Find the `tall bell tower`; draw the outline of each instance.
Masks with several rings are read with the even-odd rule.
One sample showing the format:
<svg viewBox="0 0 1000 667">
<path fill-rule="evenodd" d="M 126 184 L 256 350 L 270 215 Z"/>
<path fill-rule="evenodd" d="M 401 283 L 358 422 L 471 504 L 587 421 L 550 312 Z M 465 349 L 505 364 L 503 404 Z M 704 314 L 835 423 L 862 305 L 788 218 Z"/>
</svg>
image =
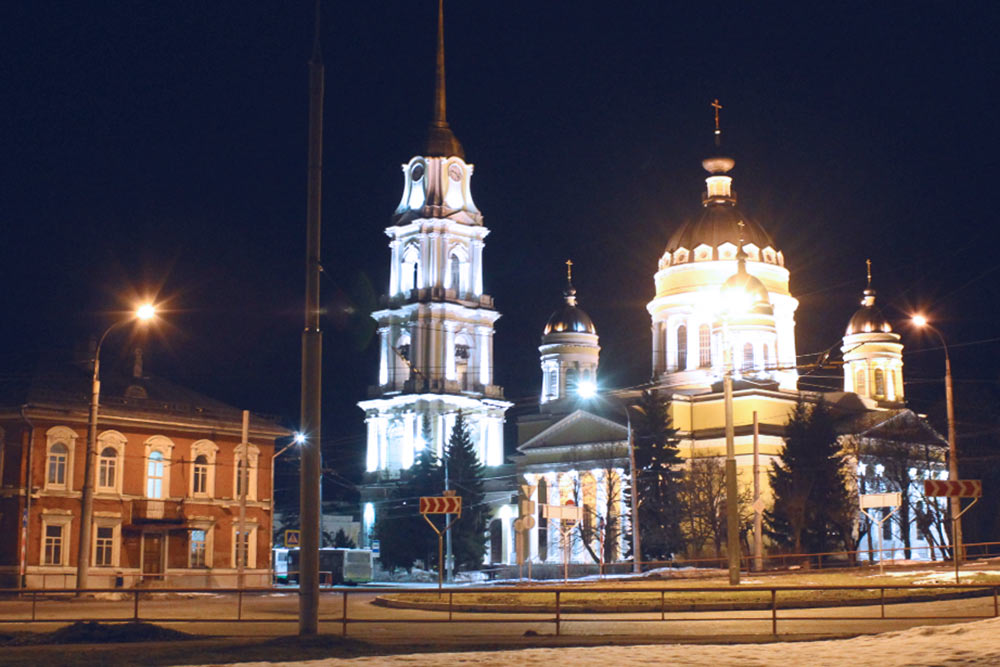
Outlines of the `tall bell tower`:
<svg viewBox="0 0 1000 667">
<path fill-rule="evenodd" d="M 389 288 L 382 309 L 372 314 L 378 325 L 380 352 L 377 385 L 369 388 L 369 399 L 359 403 L 367 418 L 367 472 L 391 479 L 412 465 L 419 451 L 429 446 L 441 456 L 459 411 L 464 414 L 482 464 L 491 466 L 503 464 L 503 415 L 511 403 L 504 401 L 502 388 L 494 384 L 493 345 L 494 325 L 500 315 L 483 286 L 483 242 L 489 232 L 472 198 L 470 183 L 474 168 L 446 120 L 443 6 L 439 0 L 436 78 L 433 116 L 424 150 L 402 166 L 404 191 L 387 230 L 391 255 Z"/>
</svg>

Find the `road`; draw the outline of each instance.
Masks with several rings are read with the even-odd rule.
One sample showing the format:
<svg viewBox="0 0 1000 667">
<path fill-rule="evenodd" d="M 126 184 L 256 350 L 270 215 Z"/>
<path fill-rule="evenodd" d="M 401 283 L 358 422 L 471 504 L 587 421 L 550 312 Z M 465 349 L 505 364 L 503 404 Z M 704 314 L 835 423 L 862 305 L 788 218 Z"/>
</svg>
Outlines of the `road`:
<svg viewBox="0 0 1000 667">
<path fill-rule="evenodd" d="M 682 641 L 723 643 L 773 640 L 771 611 L 668 612 L 662 616 L 658 613 L 597 614 L 563 614 L 557 639 L 554 614 L 454 613 L 451 623 L 447 612 L 384 608 L 371 604 L 376 593 L 359 591 L 347 595 L 347 636 L 385 645 L 416 645 L 437 644 L 457 647 L 487 644 L 538 645 L 540 640 L 572 644 Z M 236 594 L 197 593 L 188 595 L 143 594 L 137 617 L 192 634 L 237 637 L 267 637 L 296 634 L 298 601 L 296 593 L 271 591 L 264 593 L 244 594 L 240 611 Z M 879 605 L 778 611 L 777 635 L 783 639 L 807 639 L 850 636 L 905 629 L 916 626 L 949 623 L 968 616 L 992 617 L 996 611 L 994 597 L 887 605 L 884 620 Z M 33 613 L 42 623 L 11 623 L 16 619 L 31 619 L 31 600 L 0 600 L 0 632 L 20 630 L 48 631 L 74 620 L 120 620 L 134 617 L 134 601 L 129 595 L 123 599 L 37 599 Z M 321 633 L 341 634 L 344 595 L 330 591 L 321 595 Z"/>
</svg>

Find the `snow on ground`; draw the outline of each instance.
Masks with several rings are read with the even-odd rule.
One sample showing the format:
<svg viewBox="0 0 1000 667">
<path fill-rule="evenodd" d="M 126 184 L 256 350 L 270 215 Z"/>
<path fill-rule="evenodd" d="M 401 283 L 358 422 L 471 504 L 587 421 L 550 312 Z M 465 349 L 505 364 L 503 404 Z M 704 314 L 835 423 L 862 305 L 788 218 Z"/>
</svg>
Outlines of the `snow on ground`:
<svg viewBox="0 0 1000 667">
<path fill-rule="evenodd" d="M 273 667 L 283 665 L 299 667 L 368 666 L 391 666 L 450 667 L 456 665 L 536 665 L 571 664 L 577 667 L 618 665 L 710 665 L 714 667 L 758 667 L 794 664 L 816 667 L 834 667 L 876 664 L 880 667 L 956 666 L 963 665 L 1000 665 L 1000 618 L 977 622 L 913 628 L 909 630 L 830 641 L 728 645 L 645 645 L 531 649 L 512 651 L 432 653 L 279 663 L 240 663 L 240 667 Z"/>
</svg>

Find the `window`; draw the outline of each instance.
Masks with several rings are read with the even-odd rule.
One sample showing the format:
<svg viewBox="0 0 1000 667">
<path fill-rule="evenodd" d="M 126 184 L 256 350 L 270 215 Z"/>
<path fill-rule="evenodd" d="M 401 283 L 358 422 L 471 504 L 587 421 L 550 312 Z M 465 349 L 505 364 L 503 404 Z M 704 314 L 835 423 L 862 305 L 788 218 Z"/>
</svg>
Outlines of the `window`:
<svg viewBox="0 0 1000 667">
<path fill-rule="evenodd" d="M 208 479 L 209 465 L 207 456 L 203 454 L 196 456 L 194 462 L 192 476 L 192 495 L 206 495 L 208 492 Z"/>
<path fill-rule="evenodd" d="M 241 497 L 244 493 L 244 485 L 246 482 L 247 473 L 244 469 L 244 463 L 242 459 L 237 461 L 237 468 L 236 489 L 235 493 L 237 497 Z"/>
<path fill-rule="evenodd" d="M 164 465 L 164 459 L 163 454 L 158 451 L 154 451 L 148 456 L 147 467 L 147 473 L 146 496 L 149 498 L 158 499 L 163 497 Z"/>
<path fill-rule="evenodd" d="M 43 564 L 48 565 L 63 565 L 63 549 L 64 529 L 64 525 L 45 525 L 43 549 Z"/>
<path fill-rule="evenodd" d="M 240 498 L 243 492 L 244 484 L 246 484 L 246 498 L 252 501 L 257 500 L 257 483 L 259 450 L 256 446 L 251 444 L 247 453 L 249 467 L 244 475 L 243 445 L 237 445 L 233 451 L 234 460 L 233 467 L 233 487 L 234 493 L 233 498 Z"/>
<path fill-rule="evenodd" d="M 66 486 L 66 471 L 69 451 L 66 445 L 60 442 L 53 445 L 49 448 L 48 464 L 47 483 L 48 486 Z"/>
<path fill-rule="evenodd" d="M 189 539 L 189 567 L 194 568 L 204 568 L 208 567 L 207 554 L 207 531 L 203 529 L 190 530 Z"/>
<path fill-rule="evenodd" d="M 548 552 L 548 520 L 544 517 L 543 506 L 548 503 L 547 494 L 547 483 L 544 478 L 539 480 L 538 485 L 537 525 L 538 549 L 538 556 L 541 561 L 545 562 Z"/>
<path fill-rule="evenodd" d="M 419 287 L 420 281 L 420 252 L 414 244 L 409 244 L 403 252 L 402 261 L 401 283 L 400 288 L 404 295 L 410 291 Z"/>
<path fill-rule="evenodd" d="M 100 567 L 108 567 L 113 566 L 114 527 L 111 526 L 96 526 L 94 565 Z"/>
<path fill-rule="evenodd" d="M 568 368 L 565 375 L 566 379 L 566 391 L 567 395 L 573 395 L 576 391 L 578 383 L 578 370 L 575 368 Z"/>
<path fill-rule="evenodd" d="M 238 526 L 234 526 L 233 533 L 233 567 L 238 567 L 242 560 L 245 567 L 250 568 L 256 567 L 256 526 L 247 525 L 245 532 L 241 535 L 238 530 Z"/>
<path fill-rule="evenodd" d="M 699 326 L 699 367 L 706 368 L 711 366 L 711 330 L 708 324 L 703 324 Z"/>
<path fill-rule="evenodd" d="M 746 342 L 743 347 L 743 370 L 744 372 L 752 370 L 754 366 L 754 351 L 752 343 Z"/>
<path fill-rule="evenodd" d="M 763 360 L 763 369 L 767 370 L 771 367 L 770 360 L 770 351 L 769 345 L 765 344 L 762 346 Z"/>
<path fill-rule="evenodd" d="M 687 369 L 687 330 L 686 326 L 682 324 L 677 328 L 676 335 L 676 341 L 677 345 L 676 358 L 677 359 L 676 370 L 681 371 Z"/>
<path fill-rule="evenodd" d="M 866 395 L 866 373 L 864 368 L 858 368 L 855 373 L 855 393 L 862 395 Z"/>
<path fill-rule="evenodd" d="M 882 397 L 885 395 L 885 382 L 883 369 L 875 369 L 874 376 L 874 380 L 875 396 Z"/>
<path fill-rule="evenodd" d="M 453 252 L 449 257 L 450 278 L 449 285 L 450 289 L 455 290 L 459 292 L 464 291 L 462 281 L 462 273 L 463 263 L 457 252 Z"/>
<path fill-rule="evenodd" d="M 116 490 L 118 451 L 112 447 L 105 447 L 100 453 L 98 463 L 98 478 L 97 487 L 101 490 Z"/>
</svg>

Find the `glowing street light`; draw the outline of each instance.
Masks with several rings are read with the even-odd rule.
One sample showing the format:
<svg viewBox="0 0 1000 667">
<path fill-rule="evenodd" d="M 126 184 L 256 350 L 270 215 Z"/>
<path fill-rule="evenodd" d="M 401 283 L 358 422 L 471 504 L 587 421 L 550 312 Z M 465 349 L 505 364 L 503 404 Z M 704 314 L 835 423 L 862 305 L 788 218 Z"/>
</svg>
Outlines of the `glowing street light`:
<svg viewBox="0 0 1000 667">
<path fill-rule="evenodd" d="M 580 398 L 587 399 L 594 398 L 597 394 L 597 384 L 591 380 L 584 380 L 579 382 L 577 388 L 577 394 Z"/>
<path fill-rule="evenodd" d="M 99 339 L 95 350 L 93 366 L 91 400 L 88 423 L 88 432 L 84 462 L 84 478 L 81 494 L 81 521 L 77 557 L 77 589 L 84 589 L 88 587 L 88 580 L 90 560 L 92 525 L 93 521 L 94 467 L 100 394 L 100 354 L 104 341 L 112 330 L 137 320 L 144 323 L 151 321 L 156 315 L 156 307 L 149 302 L 137 307 L 130 316 L 114 322 L 107 328 Z"/>
<path fill-rule="evenodd" d="M 945 340 L 941 332 L 929 323 L 926 317 L 921 314 L 915 314 L 911 316 L 911 321 L 916 327 L 929 330 L 937 336 L 943 348 L 945 357 L 945 389 L 948 430 L 949 458 L 949 480 L 959 480 L 957 448 L 957 438 L 954 413 L 953 386 L 949 351 Z M 954 496 L 949 499 L 953 526 L 953 541 L 954 557 L 957 564 L 961 560 L 962 550 L 961 505 L 960 498 Z"/>
<path fill-rule="evenodd" d="M 270 475 L 271 503 L 271 511 L 272 533 L 274 529 L 274 519 L 276 494 L 275 491 L 275 463 L 277 458 L 293 446 L 301 445 L 306 442 L 306 436 L 300 432 L 296 432 L 293 437 L 292 441 L 273 454 L 271 458 Z M 272 548 L 270 555 L 271 580 L 273 583 L 275 574 L 274 569 L 274 553 Z"/>
</svg>

